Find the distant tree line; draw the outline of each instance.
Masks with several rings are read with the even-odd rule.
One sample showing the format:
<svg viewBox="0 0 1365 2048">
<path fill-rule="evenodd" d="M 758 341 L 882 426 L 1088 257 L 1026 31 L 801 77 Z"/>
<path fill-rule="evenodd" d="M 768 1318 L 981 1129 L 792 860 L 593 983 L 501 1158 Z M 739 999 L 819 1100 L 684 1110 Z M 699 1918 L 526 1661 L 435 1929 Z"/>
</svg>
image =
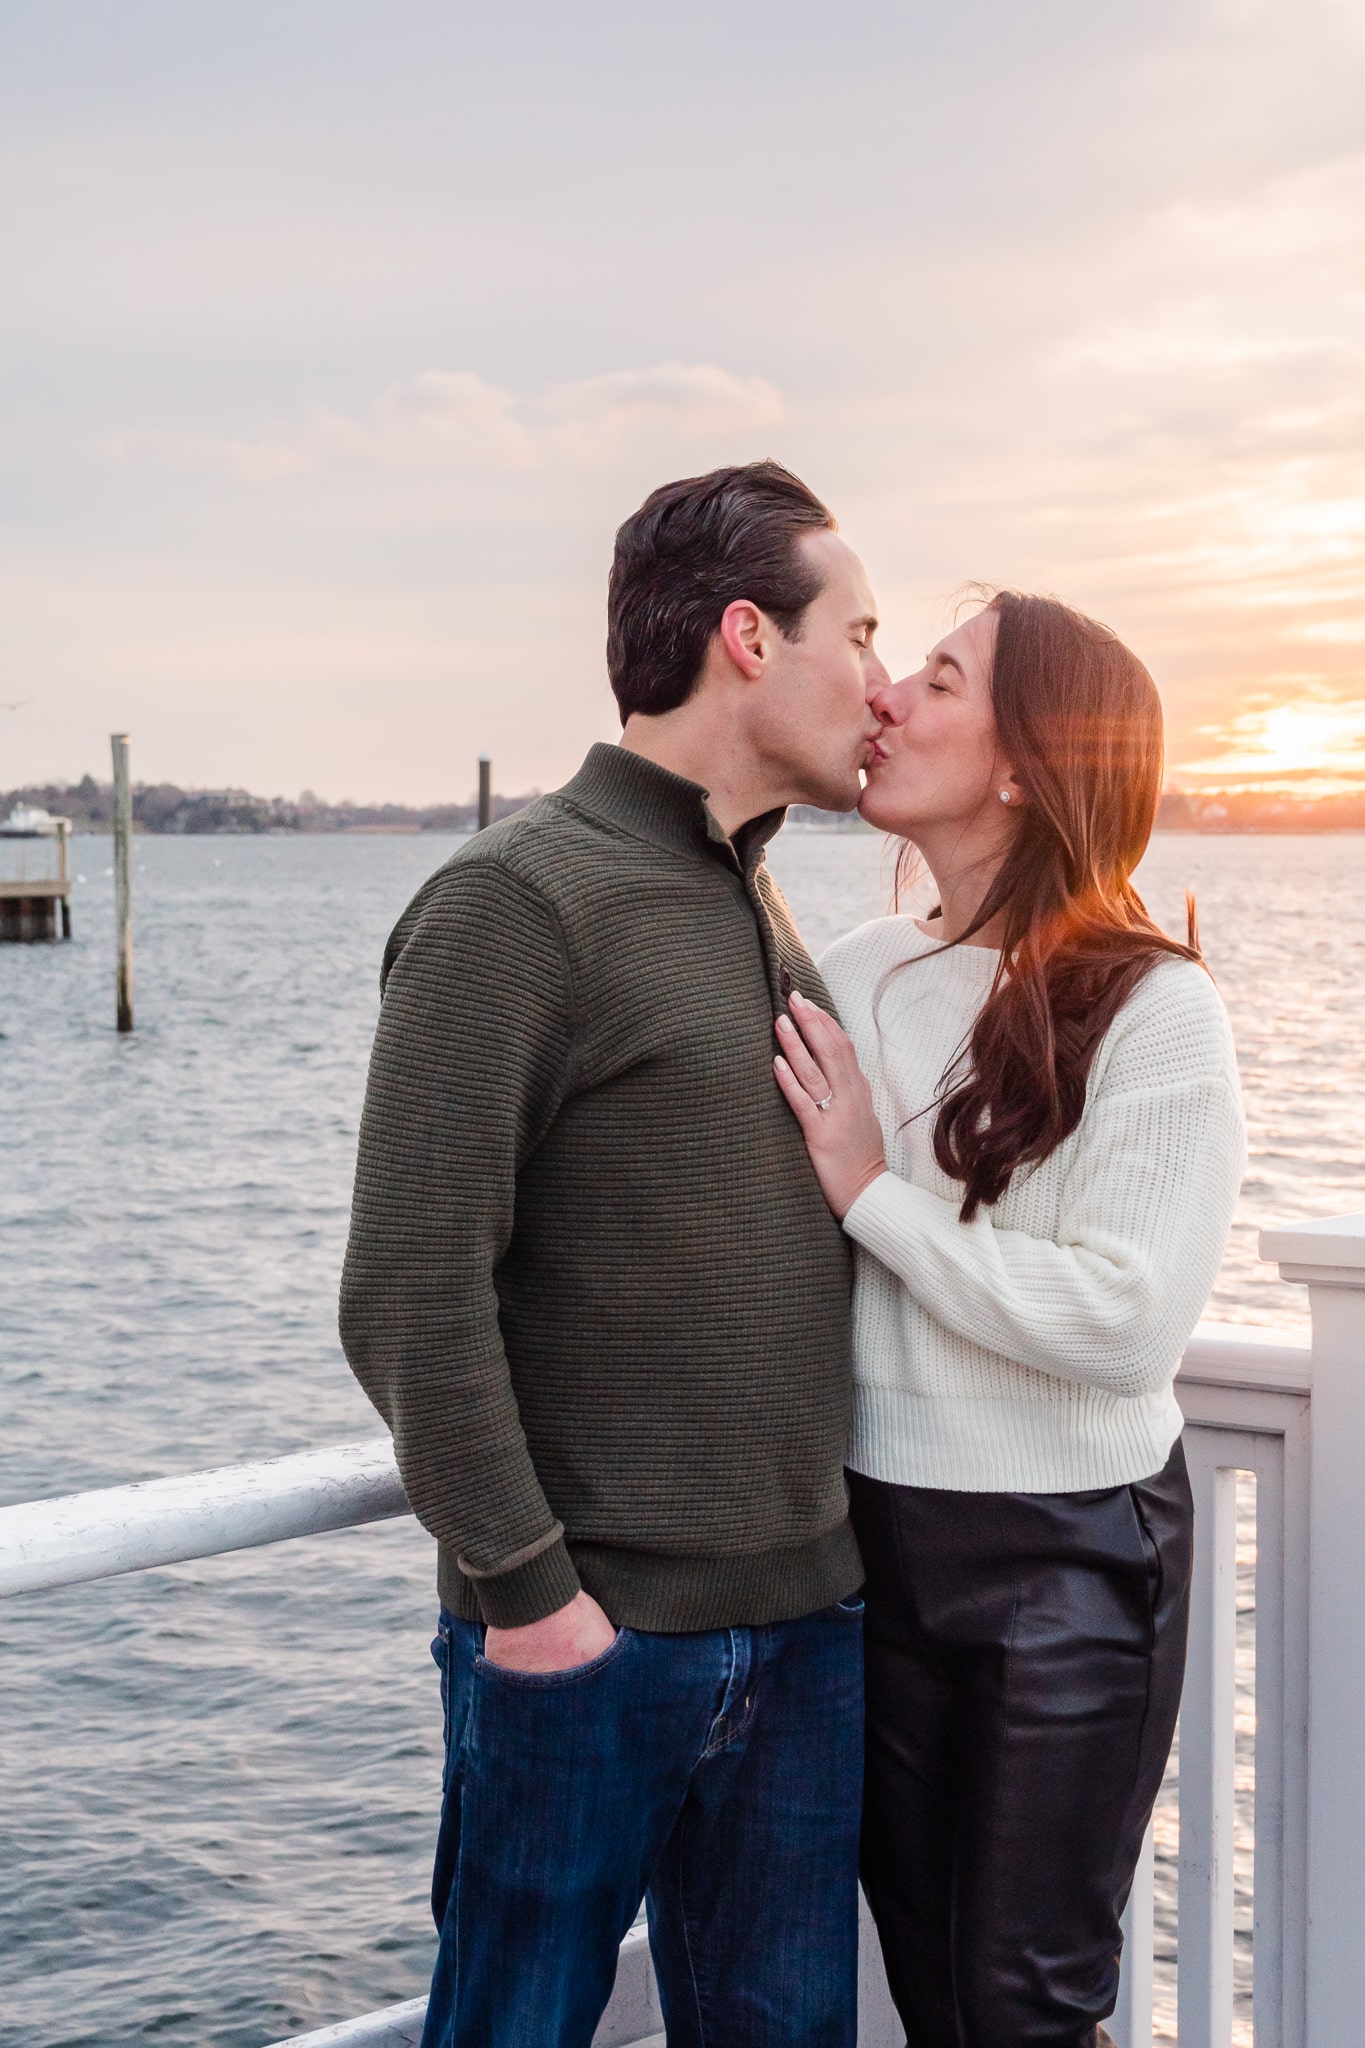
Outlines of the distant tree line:
<svg viewBox="0 0 1365 2048">
<path fill-rule="evenodd" d="M 1247 791 L 1204 791 L 1191 793 L 1168 791 L 1161 799 L 1157 821 L 1157 829 L 1214 833 L 1291 833 L 1365 830 L 1365 793 L 1318 798 Z"/>
<path fill-rule="evenodd" d="M 468 831 L 478 823 L 476 802 L 427 806 L 330 804 L 305 790 L 297 800 L 257 796 L 243 789 L 187 790 L 170 783 L 140 784 L 133 788 L 134 827 L 150 833 L 177 835 L 360 831 Z M 38 806 L 71 819 L 79 831 L 110 830 L 112 788 L 87 774 L 78 784 L 32 785 L 0 794 L 0 819 L 16 804 Z M 509 815 L 531 801 L 533 795 L 493 798 L 494 817 Z"/>
<path fill-rule="evenodd" d="M 158 834 L 245 834 L 271 832 L 471 831 L 478 821 L 474 802 L 425 806 L 329 804 L 305 790 L 297 800 L 259 797 L 241 789 L 187 790 L 171 783 L 137 784 L 132 797 L 136 828 Z M 1225 833 L 1365 830 L 1365 794 L 1318 798 L 1221 791 L 1189 793 L 1171 791 L 1162 796 L 1157 829 Z M 0 821 L 17 805 L 37 806 L 72 819 L 78 830 L 108 831 L 111 818 L 111 786 L 87 775 L 77 784 L 33 785 L 0 793 Z M 794 823 L 838 829 L 867 829 L 855 813 L 836 813 L 795 805 L 788 814 Z M 492 799 L 495 819 L 514 813 L 534 799 L 536 793 Z"/>
</svg>

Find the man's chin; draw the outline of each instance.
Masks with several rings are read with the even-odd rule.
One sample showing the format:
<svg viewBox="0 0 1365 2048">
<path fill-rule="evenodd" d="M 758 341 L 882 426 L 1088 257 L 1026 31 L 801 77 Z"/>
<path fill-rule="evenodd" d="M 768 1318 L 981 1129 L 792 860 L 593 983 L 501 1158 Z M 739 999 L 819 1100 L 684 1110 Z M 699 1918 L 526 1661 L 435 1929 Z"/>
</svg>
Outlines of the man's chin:
<svg viewBox="0 0 1365 2048">
<path fill-rule="evenodd" d="M 850 813 L 859 807 L 862 790 L 858 774 L 854 769 L 846 782 L 834 781 L 812 784 L 803 798 L 797 800 L 817 808 L 836 813 Z"/>
</svg>

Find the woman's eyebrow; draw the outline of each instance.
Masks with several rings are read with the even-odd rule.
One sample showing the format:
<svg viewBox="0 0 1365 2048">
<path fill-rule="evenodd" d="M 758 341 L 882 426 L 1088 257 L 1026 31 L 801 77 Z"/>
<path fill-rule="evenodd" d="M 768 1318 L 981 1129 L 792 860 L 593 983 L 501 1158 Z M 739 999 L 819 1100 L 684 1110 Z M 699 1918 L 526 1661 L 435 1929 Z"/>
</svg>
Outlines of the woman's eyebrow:
<svg viewBox="0 0 1365 2048">
<path fill-rule="evenodd" d="M 939 665 L 953 668 L 957 673 L 965 679 L 965 672 L 959 662 L 953 655 L 940 650 L 931 653 L 926 659 Z"/>
</svg>

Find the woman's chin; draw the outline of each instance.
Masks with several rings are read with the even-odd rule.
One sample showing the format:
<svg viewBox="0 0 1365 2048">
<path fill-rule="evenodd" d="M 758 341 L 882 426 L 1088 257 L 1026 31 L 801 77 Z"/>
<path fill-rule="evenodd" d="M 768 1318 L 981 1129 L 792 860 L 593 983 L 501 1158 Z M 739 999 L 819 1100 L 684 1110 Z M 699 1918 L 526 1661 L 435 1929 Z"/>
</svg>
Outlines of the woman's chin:
<svg viewBox="0 0 1365 2048">
<path fill-rule="evenodd" d="M 892 807 L 887 804 L 877 788 L 875 780 L 870 777 L 864 788 L 857 807 L 859 814 L 865 822 L 877 829 L 892 834 L 900 834 L 903 830 L 902 824 L 891 814 Z"/>
</svg>

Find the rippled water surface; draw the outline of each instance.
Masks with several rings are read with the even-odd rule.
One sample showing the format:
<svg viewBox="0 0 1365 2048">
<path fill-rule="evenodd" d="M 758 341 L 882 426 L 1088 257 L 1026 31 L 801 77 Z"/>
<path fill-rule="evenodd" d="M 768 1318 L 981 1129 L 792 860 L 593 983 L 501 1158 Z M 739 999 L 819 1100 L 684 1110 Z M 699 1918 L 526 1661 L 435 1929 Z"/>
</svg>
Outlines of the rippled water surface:
<svg viewBox="0 0 1365 2048">
<path fill-rule="evenodd" d="M 373 1435 L 379 1424 L 347 1372 L 336 1341 L 334 1303 L 382 939 L 405 900 L 455 842 L 428 838 L 145 839 L 136 844 L 137 1034 L 114 1034 L 108 842 L 76 840 L 75 940 L 62 947 L 0 947 L 0 1502 Z M 425 1896 L 439 1782 L 437 1681 L 428 1654 L 433 1550 L 413 1523 L 396 1523 L 0 1605 L 0 2048 L 253 2047 L 423 1990 L 432 1950 Z M 1357 1103 L 1365 1022 L 1360 839 L 1159 839 L 1143 873 L 1153 910 L 1175 929 L 1186 884 L 1198 888 L 1206 948 L 1232 1012 L 1248 1099 L 1253 1159 L 1233 1240 L 1210 1311 L 1223 1320 L 1303 1324 L 1302 1295 L 1257 1266 L 1254 1235 L 1261 1222 L 1365 1207 L 1365 1120 Z M 814 947 L 885 907 L 885 861 L 872 835 L 786 832 L 773 862 Z"/>
</svg>

